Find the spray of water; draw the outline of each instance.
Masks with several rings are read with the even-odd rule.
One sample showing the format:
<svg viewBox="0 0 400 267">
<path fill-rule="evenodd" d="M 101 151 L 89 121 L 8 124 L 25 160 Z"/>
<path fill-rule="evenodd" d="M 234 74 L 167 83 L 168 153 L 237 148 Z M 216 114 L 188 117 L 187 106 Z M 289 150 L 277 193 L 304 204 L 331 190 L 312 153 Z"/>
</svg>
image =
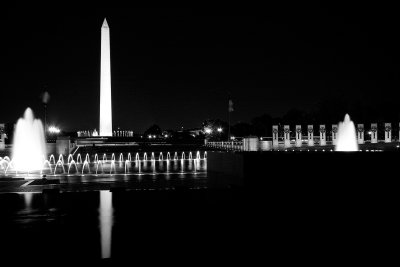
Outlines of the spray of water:
<svg viewBox="0 0 400 267">
<path fill-rule="evenodd" d="M 346 114 L 343 122 L 341 122 L 340 121 L 338 130 L 337 143 L 335 149 L 337 151 L 345 151 L 349 152 L 354 151 L 358 151 L 358 146 L 355 126 L 353 122 L 348 114 Z"/>
<path fill-rule="evenodd" d="M 14 138 L 12 154 L 14 169 L 20 172 L 28 172 L 41 170 L 43 166 L 43 156 L 46 156 L 46 147 L 45 142 L 44 131 L 42 123 L 39 119 L 35 119 L 33 112 L 30 108 L 27 108 L 24 114 L 23 118 L 20 118 L 17 123 L 14 134 Z"/>
</svg>

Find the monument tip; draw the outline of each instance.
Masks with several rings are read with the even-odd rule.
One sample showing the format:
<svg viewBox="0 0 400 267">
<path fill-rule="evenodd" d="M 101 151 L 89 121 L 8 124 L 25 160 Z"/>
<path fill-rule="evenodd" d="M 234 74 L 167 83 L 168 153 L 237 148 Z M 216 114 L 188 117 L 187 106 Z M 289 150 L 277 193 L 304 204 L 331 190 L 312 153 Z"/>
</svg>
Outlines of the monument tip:
<svg viewBox="0 0 400 267">
<path fill-rule="evenodd" d="M 105 18 L 103 23 L 102 28 L 109 28 L 106 18 Z"/>
</svg>

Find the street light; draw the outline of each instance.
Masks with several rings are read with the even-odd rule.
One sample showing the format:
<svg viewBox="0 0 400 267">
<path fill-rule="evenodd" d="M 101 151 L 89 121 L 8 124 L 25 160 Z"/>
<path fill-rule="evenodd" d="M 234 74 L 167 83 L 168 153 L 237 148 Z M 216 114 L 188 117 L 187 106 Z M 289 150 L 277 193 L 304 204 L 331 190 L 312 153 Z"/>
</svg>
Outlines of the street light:
<svg viewBox="0 0 400 267">
<path fill-rule="evenodd" d="M 206 128 L 205 131 L 207 134 L 211 134 L 212 133 L 212 129 L 208 128 Z"/>
<path fill-rule="evenodd" d="M 216 130 L 220 133 L 223 131 L 221 127 L 220 127 Z"/>
</svg>

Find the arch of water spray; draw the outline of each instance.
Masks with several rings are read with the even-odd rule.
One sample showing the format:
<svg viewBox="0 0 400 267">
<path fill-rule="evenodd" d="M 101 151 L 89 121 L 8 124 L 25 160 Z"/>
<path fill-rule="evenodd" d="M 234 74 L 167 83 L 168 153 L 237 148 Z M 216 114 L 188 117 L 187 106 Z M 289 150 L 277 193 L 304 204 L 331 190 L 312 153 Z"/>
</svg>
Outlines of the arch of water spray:
<svg viewBox="0 0 400 267">
<path fill-rule="evenodd" d="M 172 159 L 170 151 L 166 153 L 166 157 L 161 151 L 156 158 L 154 151 L 148 154 L 152 155 L 149 158 L 147 152 L 134 154 L 133 161 L 131 152 L 126 155 L 120 153 L 117 161 L 114 153 L 108 156 L 104 153 L 101 161 L 98 154 L 91 155 L 85 153 L 84 161 L 81 154 L 74 155 L 70 154 L 65 160 L 63 155 L 58 155 L 57 161 L 55 155 L 50 155 L 48 159 L 43 159 L 42 168 L 37 172 L 26 173 L 18 172 L 14 167 L 13 160 L 8 157 L 0 158 L 0 175 L 15 175 L 24 174 L 32 175 L 32 178 L 39 178 L 43 175 L 63 176 L 64 175 L 70 176 L 83 175 L 103 175 L 126 174 L 139 174 L 150 173 L 154 174 L 161 173 L 171 173 L 171 169 L 180 173 L 185 172 L 195 173 L 202 170 L 204 171 L 206 167 L 206 160 L 207 154 L 197 151 L 194 158 L 192 152 L 181 152 L 183 153 L 174 152 L 174 156 Z"/>
</svg>

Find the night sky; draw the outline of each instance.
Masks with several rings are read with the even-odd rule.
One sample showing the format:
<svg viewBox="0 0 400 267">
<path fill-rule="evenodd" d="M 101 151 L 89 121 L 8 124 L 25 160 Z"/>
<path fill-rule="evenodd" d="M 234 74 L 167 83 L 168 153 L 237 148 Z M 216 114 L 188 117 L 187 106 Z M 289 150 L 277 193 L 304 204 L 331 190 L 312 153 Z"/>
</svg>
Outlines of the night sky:
<svg viewBox="0 0 400 267">
<path fill-rule="evenodd" d="M 322 100 L 332 97 L 339 97 L 370 104 L 398 100 L 400 66 L 399 17 L 394 7 L 362 7 L 272 6 L 255 9 L 238 9 L 234 10 L 129 8 L 111 9 L 80 9 L 26 10 L 8 8 L 2 11 L 2 44 L 6 46 L 2 56 L 3 71 L 0 100 L 0 122 L 15 122 L 29 105 L 37 116 L 43 116 L 40 94 L 46 89 L 51 95 L 48 111 L 48 122 L 65 130 L 98 129 L 99 117 L 100 29 L 105 16 L 110 26 L 113 117 L 113 126 L 141 132 L 155 123 L 166 129 L 199 127 L 203 120 L 210 118 L 227 119 L 228 94 L 231 94 L 234 104 L 233 122 L 246 121 L 265 113 L 278 117 L 293 108 L 309 110 Z"/>
</svg>

